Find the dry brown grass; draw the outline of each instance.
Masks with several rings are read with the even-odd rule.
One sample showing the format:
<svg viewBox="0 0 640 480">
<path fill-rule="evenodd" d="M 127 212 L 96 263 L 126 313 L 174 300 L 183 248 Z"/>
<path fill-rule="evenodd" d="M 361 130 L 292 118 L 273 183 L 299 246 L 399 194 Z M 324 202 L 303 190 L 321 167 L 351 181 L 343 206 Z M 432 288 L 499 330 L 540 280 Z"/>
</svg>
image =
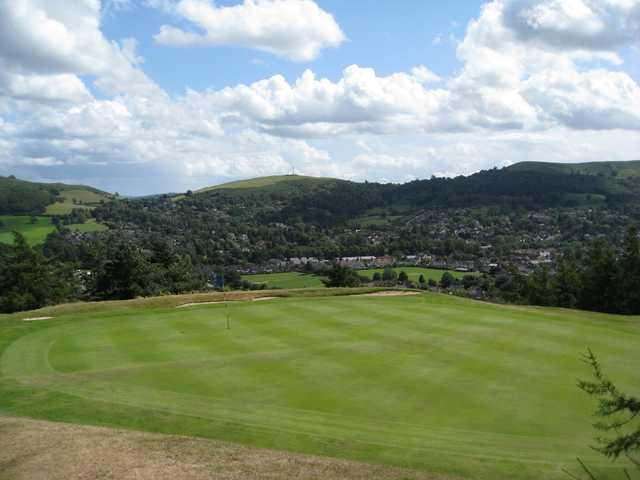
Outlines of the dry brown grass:
<svg viewBox="0 0 640 480">
<path fill-rule="evenodd" d="M 228 301 L 240 301 L 255 300 L 267 297 L 272 298 L 342 296 L 358 295 L 383 291 L 392 289 L 377 287 L 363 287 L 359 288 L 319 288 L 280 290 L 234 291 L 225 293 L 217 292 L 199 293 L 141 298 L 130 300 L 91 302 L 78 302 L 45 307 L 41 309 L 7 315 L 0 315 L 0 319 L 21 319 L 37 317 L 55 317 L 68 314 L 77 314 L 107 311 L 119 308 L 168 308 L 186 304 L 192 304 Z"/>
<path fill-rule="evenodd" d="M 76 479 L 161 480 L 165 479 L 198 480 L 265 480 L 304 479 L 333 480 L 343 479 L 356 480 L 375 479 L 388 480 L 452 480 L 447 477 L 408 470 L 391 468 L 343 460 L 253 448 L 209 440 L 40 421 L 0 416 L 0 480 L 71 480 Z"/>
</svg>

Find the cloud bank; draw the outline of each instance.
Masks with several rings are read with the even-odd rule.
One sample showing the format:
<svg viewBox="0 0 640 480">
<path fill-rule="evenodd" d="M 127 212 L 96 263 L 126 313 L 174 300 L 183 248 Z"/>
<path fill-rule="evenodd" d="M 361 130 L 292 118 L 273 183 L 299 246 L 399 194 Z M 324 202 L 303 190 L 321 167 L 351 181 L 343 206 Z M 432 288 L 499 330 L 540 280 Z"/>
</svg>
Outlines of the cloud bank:
<svg viewBox="0 0 640 480">
<path fill-rule="evenodd" d="M 638 46 L 640 0 L 495 0 L 485 4 L 477 19 L 470 21 L 455 51 L 462 68 L 451 78 L 441 78 L 424 65 L 383 77 L 367 66 L 348 65 L 338 79 L 319 78 L 310 68 L 291 82 L 280 74 L 252 83 L 200 91 L 190 90 L 173 98 L 144 73 L 135 39 L 107 40 L 100 27 L 105 6 L 97 0 L 0 0 L 0 173 L 24 172 L 33 177 L 66 174 L 78 182 L 97 170 L 106 175 L 99 185 L 113 189 L 121 177 L 110 179 L 108 172 L 144 172 L 158 180 L 129 186 L 130 193 L 146 193 L 197 186 L 224 179 L 282 173 L 294 166 L 301 173 L 359 179 L 399 181 L 436 174 L 455 175 L 522 160 L 574 161 L 632 159 L 640 149 L 640 86 L 625 69 L 619 49 Z M 233 7 L 219 7 L 205 0 L 146 2 L 194 25 L 196 32 L 164 26 L 155 40 L 174 45 L 223 44 L 263 50 L 298 62 L 315 58 L 323 48 L 339 45 L 346 38 L 335 19 L 311 0 L 247 0 Z M 292 18 L 305 18 L 296 26 Z"/>
</svg>

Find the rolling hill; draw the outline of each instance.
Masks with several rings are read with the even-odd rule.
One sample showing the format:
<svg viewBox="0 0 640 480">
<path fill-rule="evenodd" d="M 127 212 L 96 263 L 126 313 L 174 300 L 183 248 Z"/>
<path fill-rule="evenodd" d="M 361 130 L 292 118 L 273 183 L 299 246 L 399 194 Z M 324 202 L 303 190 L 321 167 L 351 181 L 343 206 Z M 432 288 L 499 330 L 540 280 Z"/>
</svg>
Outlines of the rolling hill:
<svg viewBox="0 0 640 480">
<path fill-rule="evenodd" d="M 218 190 L 238 190 L 261 189 L 266 188 L 275 189 L 292 185 L 307 185 L 322 184 L 334 182 L 343 182 L 340 180 L 328 178 L 294 175 L 282 175 L 280 176 L 268 176 L 230 182 L 200 189 L 193 193 L 203 193 Z"/>
<path fill-rule="evenodd" d="M 622 178 L 629 177 L 640 177 L 640 159 L 633 161 L 593 162 L 569 164 L 542 162 L 520 162 L 507 167 L 508 171 L 523 172 L 553 173 L 566 174 L 595 175 L 601 175 L 618 177 Z"/>
<path fill-rule="evenodd" d="M 24 181 L 11 176 L 9 177 L 0 177 L 0 215 L 67 215 L 75 208 L 82 208 L 89 209 L 115 197 L 110 194 L 92 187 L 81 185 L 71 185 L 60 183 L 41 183 Z"/>
</svg>

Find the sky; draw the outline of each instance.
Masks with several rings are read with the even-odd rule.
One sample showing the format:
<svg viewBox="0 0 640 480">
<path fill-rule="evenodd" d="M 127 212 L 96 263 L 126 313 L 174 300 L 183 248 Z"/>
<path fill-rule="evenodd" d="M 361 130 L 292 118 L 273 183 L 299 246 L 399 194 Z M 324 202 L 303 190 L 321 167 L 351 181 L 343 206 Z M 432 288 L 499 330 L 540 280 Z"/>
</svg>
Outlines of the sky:
<svg viewBox="0 0 640 480">
<path fill-rule="evenodd" d="M 640 0 L 509 0 L 440 2 L 427 0 L 90 0 L 0 0 L 0 174 L 36 181 L 60 181 L 86 184 L 127 195 L 178 192 L 242 178 L 291 173 L 385 182 L 403 182 L 433 176 L 457 176 L 523 161 L 585 162 L 640 159 Z"/>
</svg>

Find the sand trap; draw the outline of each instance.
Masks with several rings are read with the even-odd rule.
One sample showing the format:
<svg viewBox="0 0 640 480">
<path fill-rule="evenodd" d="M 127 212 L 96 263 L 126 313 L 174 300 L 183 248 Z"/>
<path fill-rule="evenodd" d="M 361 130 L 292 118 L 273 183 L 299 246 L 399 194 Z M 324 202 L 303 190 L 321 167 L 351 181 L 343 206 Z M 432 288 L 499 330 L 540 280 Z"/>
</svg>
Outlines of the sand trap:
<svg viewBox="0 0 640 480">
<path fill-rule="evenodd" d="M 245 301 L 260 301 L 276 299 L 282 297 L 259 297 L 257 298 L 243 299 L 239 299 L 227 300 L 227 302 L 223 301 L 198 302 L 194 303 L 190 303 L 179 305 L 175 308 L 182 308 L 194 306 L 205 305 L 209 305 L 229 303 L 235 303 Z"/>
<path fill-rule="evenodd" d="M 55 317 L 45 316 L 44 317 L 40 317 L 26 318 L 22 320 L 24 321 L 36 321 L 53 319 Z"/>
<path fill-rule="evenodd" d="M 189 303 L 176 306 L 176 308 L 182 308 L 194 306 L 204 305 L 223 304 L 226 302 L 222 301 L 212 301 L 210 302 L 203 302 Z"/>
<path fill-rule="evenodd" d="M 409 296 L 420 295 L 422 292 L 406 291 L 380 291 L 382 292 L 377 292 L 358 295 L 357 296 L 377 297 L 398 296 Z"/>
</svg>

